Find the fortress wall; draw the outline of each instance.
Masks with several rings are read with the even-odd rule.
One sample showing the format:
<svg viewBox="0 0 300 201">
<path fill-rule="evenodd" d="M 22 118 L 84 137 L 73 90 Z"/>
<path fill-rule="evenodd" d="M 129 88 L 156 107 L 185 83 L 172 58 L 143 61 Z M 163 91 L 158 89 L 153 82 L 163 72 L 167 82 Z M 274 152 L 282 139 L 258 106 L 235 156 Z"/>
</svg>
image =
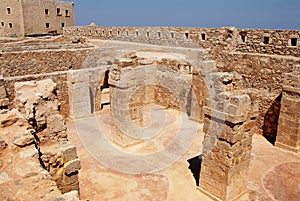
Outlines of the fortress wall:
<svg viewBox="0 0 300 201">
<path fill-rule="evenodd" d="M 68 27 L 64 28 L 64 35 L 69 36 L 84 36 L 90 38 L 108 40 L 108 39 L 132 42 L 139 42 L 160 45 L 168 45 L 184 47 L 210 48 L 214 51 L 218 50 L 237 51 L 247 53 L 271 54 L 295 56 L 300 56 L 300 30 L 270 30 L 248 29 L 238 29 L 234 27 L 212 28 L 190 28 L 168 27 L 109 27 L 87 26 L 83 27 Z"/>
<path fill-rule="evenodd" d="M 242 29 L 237 30 L 239 33 L 237 39 L 237 44 L 235 50 L 236 51 L 252 53 L 270 54 L 283 55 L 300 56 L 300 30 L 272 30 Z"/>
<path fill-rule="evenodd" d="M 231 46 L 231 40 L 226 41 L 228 34 L 229 30 L 236 28 L 221 28 L 217 29 L 207 28 L 190 28 L 168 27 L 108 27 L 88 26 L 85 27 L 70 27 L 64 28 L 64 36 L 82 36 L 94 39 L 111 40 L 116 40 L 132 42 L 145 43 L 159 45 L 182 47 L 188 47 L 197 48 L 201 47 L 206 49 L 210 48 L 214 48 L 217 46 L 221 46 L 225 49 Z"/>
</svg>

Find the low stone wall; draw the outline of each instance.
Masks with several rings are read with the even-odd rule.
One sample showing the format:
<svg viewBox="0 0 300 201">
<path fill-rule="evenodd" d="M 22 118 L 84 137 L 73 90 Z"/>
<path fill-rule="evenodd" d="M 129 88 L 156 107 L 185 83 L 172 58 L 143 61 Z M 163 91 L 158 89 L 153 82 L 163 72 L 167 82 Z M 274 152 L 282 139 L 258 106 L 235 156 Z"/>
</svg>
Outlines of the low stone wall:
<svg viewBox="0 0 300 201">
<path fill-rule="evenodd" d="M 61 50 L 41 51 L 19 52 L 2 53 L 0 57 L 1 62 L 0 63 L 0 73 L 5 77 L 9 77 L 29 75 L 45 73 L 51 73 L 57 71 L 65 71 L 71 69 L 78 69 L 82 68 L 82 64 L 90 50 L 82 49 L 84 50 Z"/>
</svg>

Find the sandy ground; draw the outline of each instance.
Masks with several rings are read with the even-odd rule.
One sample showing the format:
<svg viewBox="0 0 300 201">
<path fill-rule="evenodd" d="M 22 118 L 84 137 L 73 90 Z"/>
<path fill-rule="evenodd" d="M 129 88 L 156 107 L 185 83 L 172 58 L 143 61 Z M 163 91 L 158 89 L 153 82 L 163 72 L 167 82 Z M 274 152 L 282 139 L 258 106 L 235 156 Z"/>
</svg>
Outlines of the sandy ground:
<svg viewBox="0 0 300 201">
<path fill-rule="evenodd" d="M 189 168 L 188 160 L 201 154 L 203 136 L 202 125 L 189 121 L 185 115 L 181 115 L 178 111 L 172 110 L 153 110 L 149 117 L 149 125 L 163 127 L 158 131 L 156 130 L 154 136 L 135 146 L 123 149 L 114 145 L 109 141 L 110 129 L 110 117 L 109 110 L 106 109 L 91 118 L 84 119 L 68 122 L 69 138 L 78 147 L 78 154 L 82 163 L 82 168 L 80 172 L 80 191 L 82 200 L 96 201 L 100 200 L 107 201 L 130 201 L 134 200 L 143 201 L 184 201 L 201 201 L 210 200 L 198 191 L 194 177 Z M 258 201 L 276 200 L 281 201 L 299 201 L 300 195 L 300 154 L 296 154 L 274 147 L 266 140 L 261 136 L 254 134 L 248 184 L 249 200 Z M 172 155 L 164 150 L 169 150 L 174 151 L 175 155 Z M 166 156 L 172 159 L 165 164 Z M 184 150 L 184 153 L 178 152 L 178 150 Z M 187 136 L 181 139 L 181 135 Z M 156 157 L 154 162 L 152 155 Z M 136 157 L 142 160 L 135 160 Z M 152 173 L 147 173 L 148 169 Z"/>
</svg>

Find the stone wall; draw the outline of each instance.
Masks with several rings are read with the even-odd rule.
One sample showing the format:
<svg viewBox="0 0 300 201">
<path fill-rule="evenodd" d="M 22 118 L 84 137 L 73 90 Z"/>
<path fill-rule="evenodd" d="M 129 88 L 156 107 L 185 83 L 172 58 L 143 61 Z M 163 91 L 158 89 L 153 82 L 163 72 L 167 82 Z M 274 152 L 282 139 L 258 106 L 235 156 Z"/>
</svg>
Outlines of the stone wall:
<svg viewBox="0 0 300 201">
<path fill-rule="evenodd" d="M 223 55 L 219 55 L 216 59 L 217 63 L 217 67 L 220 71 L 225 72 L 236 72 L 240 74 L 243 81 L 242 83 L 242 87 L 250 91 L 254 92 L 253 95 L 259 100 L 260 114 L 257 120 L 258 126 L 262 129 L 264 124 L 270 124 L 277 125 L 270 122 L 265 122 L 265 117 L 267 113 L 276 113 L 276 111 L 271 112 L 272 105 L 276 99 L 281 93 L 282 89 L 282 84 L 284 81 L 284 74 L 292 71 L 294 65 L 300 62 L 300 57 L 295 57 L 261 54 L 255 54 L 234 52 L 232 53 Z M 276 134 L 276 126 L 269 127 L 269 133 Z M 265 133 L 265 130 L 261 131 Z"/>
<path fill-rule="evenodd" d="M 210 48 L 214 51 L 223 50 L 265 54 L 271 54 L 295 56 L 300 56 L 299 47 L 299 43 L 300 31 L 294 30 L 269 30 L 247 29 L 238 29 L 234 27 L 214 28 L 190 28 L 168 27 L 109 27 L 87 26 L 85 27 L 70 27 L 64 28 L 64 35 L 69 36 L 84 36 L 90 38 L 108 40 L 118 40 L 132 42 L 137 42 L 161 45 L 168 45 L 184 47 Z M 269 38 L 267 42 L 267 37 Z"/>
<path fill-rule="evenodd" d="M 82 69 L 82 64 L 86 57 L 89 51 L 90 50 L 63 50 L 41 51 L 17 52 L 1 53 L 0 60 L 1 60 L 0 67 L 0 73 L 5 77 L 22 76 L 27 75 L 31 75 L 43 73 L 51 73 L 57 71 L 65 71 L 71 69 Z"/>
<path fill-rule="evenodd" d="M 294 30 L 258 30 L 244 29 L 240 29 L 238 37 L 238 45 L 236 46 L 235 51 L 254 53 L 269 54 L 284 55 L 299 56 L 300 54 L 299 50 L 300 44 L 299 46 L 300 40 L 300 31 Z"/>
</svg>

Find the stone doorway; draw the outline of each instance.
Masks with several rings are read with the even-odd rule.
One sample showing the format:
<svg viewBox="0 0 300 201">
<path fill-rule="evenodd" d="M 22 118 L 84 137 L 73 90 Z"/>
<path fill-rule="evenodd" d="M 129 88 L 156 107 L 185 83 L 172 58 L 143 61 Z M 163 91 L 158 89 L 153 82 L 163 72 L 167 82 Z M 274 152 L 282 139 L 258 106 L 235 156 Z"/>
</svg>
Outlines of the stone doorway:
<svg viewBox="0 0 300 201">
<path fill-rule="evenodd" d="M 101 110 L 105 107 L 109 106 L 110 104 L 110 87 L 108 82 L 109 78 L 109 71 L 106 71 L 104 75 L 103 84 L 100 89 L 101 91 Z"/>
</svg>

